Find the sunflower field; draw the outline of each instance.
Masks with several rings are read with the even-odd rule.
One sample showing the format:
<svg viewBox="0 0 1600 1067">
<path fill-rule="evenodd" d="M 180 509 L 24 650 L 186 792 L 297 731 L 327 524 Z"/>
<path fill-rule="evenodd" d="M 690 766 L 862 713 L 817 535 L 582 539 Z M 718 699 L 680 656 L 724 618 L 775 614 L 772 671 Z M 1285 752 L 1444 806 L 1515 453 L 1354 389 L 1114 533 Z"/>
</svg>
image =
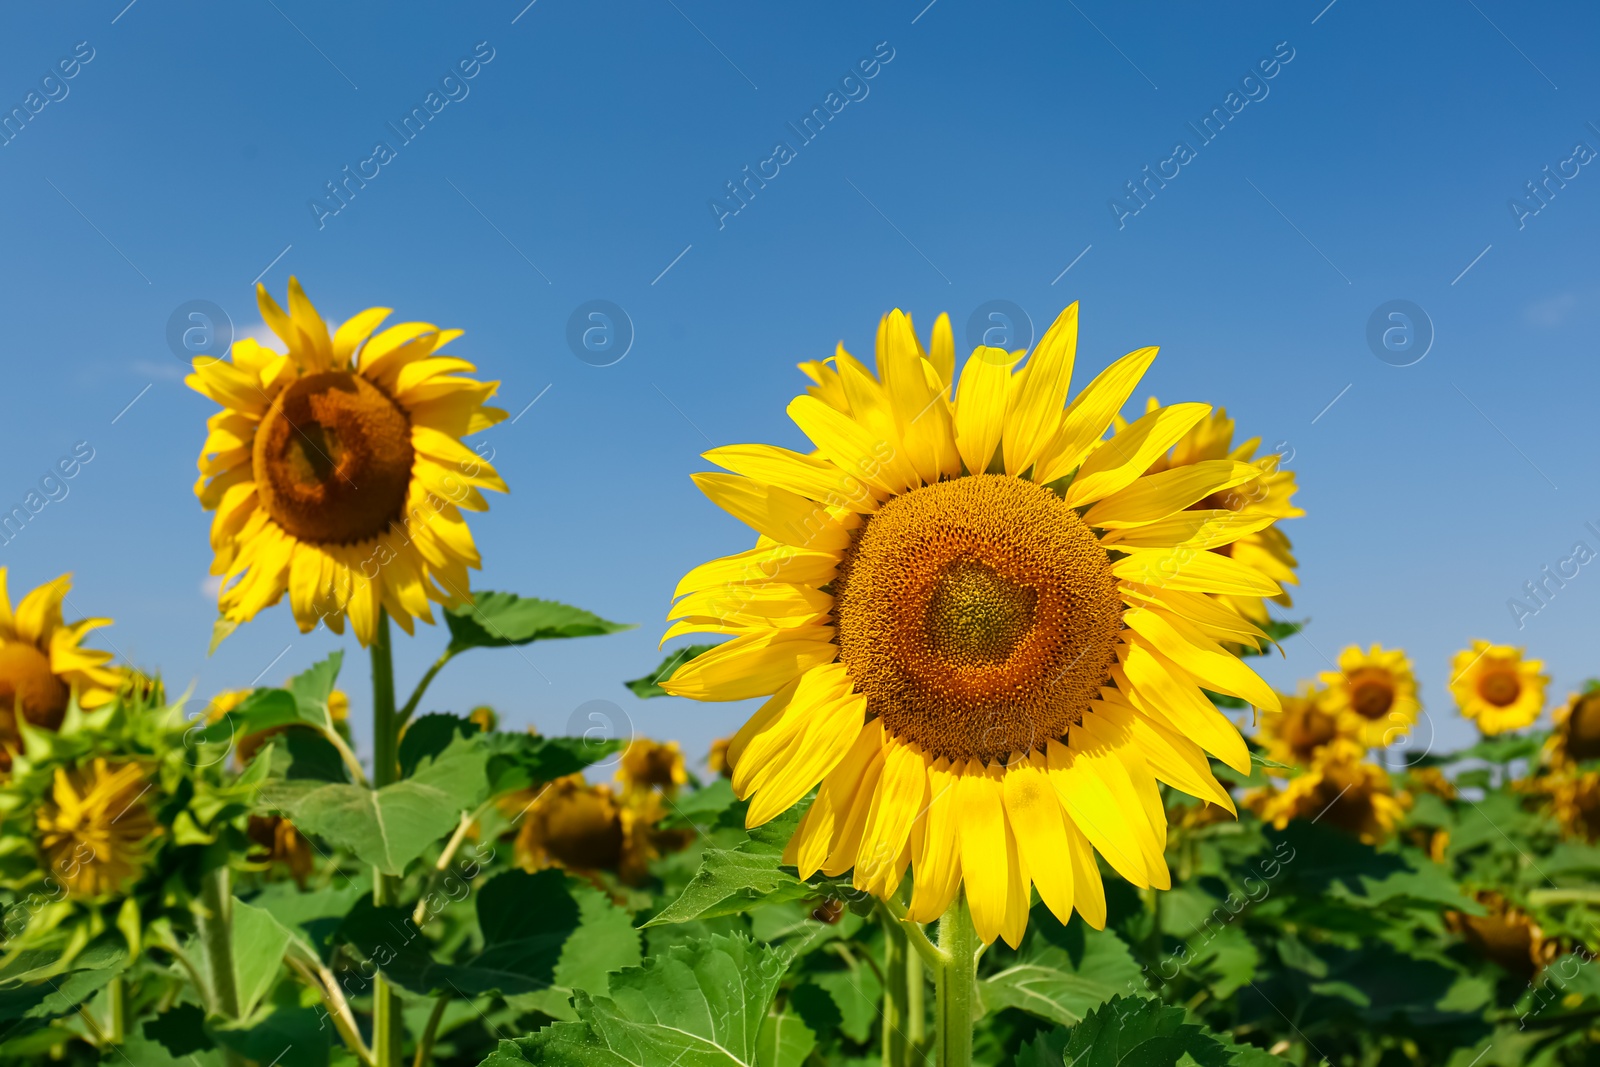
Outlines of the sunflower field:
<svg viewBox="0 0 1600 1067">
<path fill-rule="evenodd" d="M 258 305 L 276 344 L 241 338 L 224 359 L 196 358 L 186 384 L 217 406 L 199 443 L 196 521 L 209 512 L 219 643 L 240 626 L 325 626 L 350 646 L 281 684 L 184 694 L 94 648 L 105 618 L 68 619 L 70 577 L 0 597 L 0 905 L 0 1062 L 285 1067 L 920 1064 L 1553 1067 L 1595 1063 L 1600 1035 L 1600 683 L 1563 695 L 1523 649 L 1467 638 L 1428 714 L 1470 720 L 1479 742 L 1448 754 L 1416 742 L 1425 704 L 1404 650 L 1351 646 L 1293 692 L 1275 692 L 1252 667 L 1294 632 L 1296 476 L 1211 403 L 1148 401 L 1139 387 L 1156 349 L 1078 366 L 1078 305 L 1067 307 L 1028 352 L 981 346 L 959 358 L 948 317 L 921 336 L 900 310 L 882 317 L 871 359 L 846 352 L 805 364 L 787 413 L 813 450 L 750 444 L 712 448 L 693 484 L 755 535 L 752 548 L 698 565 L 678 582 L 661 641 L 695 634 L 657 665 L 618 663 L 616 679 L 637 697 L 763 702 L 703 763 L 669 738 L 554 736 L 503 728 L 493 707 L 434 708 L 428 685 L 458 659 L 545 641 L 598 640 L 627 627 L 572 605 L 474 587 L 476 517 L 507 485 L 468 439 L 506 417 L 449 330 L 370 309 L 331 329 L 294 279 L 284 308 L 260 285 Z M 371 707 L 352 706 L 340 678 L 371 668 Z M 396 688 L 397 665 L 428 664 L 409 695 Z"/>
</svg>

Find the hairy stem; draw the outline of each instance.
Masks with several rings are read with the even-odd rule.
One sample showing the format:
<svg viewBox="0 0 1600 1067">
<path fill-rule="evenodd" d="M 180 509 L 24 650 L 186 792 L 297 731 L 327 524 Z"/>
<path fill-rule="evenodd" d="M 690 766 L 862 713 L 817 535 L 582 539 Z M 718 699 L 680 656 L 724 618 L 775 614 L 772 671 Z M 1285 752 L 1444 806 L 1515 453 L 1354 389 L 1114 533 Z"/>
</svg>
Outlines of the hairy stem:
<svg viewBox="0 0 1600 1067">
<path fill-rule="evenodd" d="M 980 950 L 963 890 L 939 922 L 940 950 L 945 954 L 945 962 L 936 973 L 936 1062 L 939 1067 L 971 1067 L 976 995 L 976 961 Z"/>
<path fill-rule="evenodd" d="M 399 735 L 401 722 L 396 712 L 390 623 L 386 610 L 380 608 L 377 631 L 370 649 L 372 668 L 374 759 L 372 782 L 378 789 L 399 779 Z M 380 971 L 373 979 L 373 1042 L 375 1067 L 399 1067 L 401 1056 L 401 1004 L 397 993 Z M 389 906 L 398 902 L 399 878 L 374 870 L 373 903 L 379 906 Z"/>
</svg>

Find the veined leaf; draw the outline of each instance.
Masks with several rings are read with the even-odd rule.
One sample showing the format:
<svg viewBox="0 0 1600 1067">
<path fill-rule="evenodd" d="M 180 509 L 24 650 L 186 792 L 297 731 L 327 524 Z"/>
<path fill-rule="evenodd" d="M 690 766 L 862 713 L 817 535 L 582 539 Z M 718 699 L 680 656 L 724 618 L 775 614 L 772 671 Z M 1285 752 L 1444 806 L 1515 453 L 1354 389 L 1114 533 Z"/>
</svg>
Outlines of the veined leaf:
<svg viewBox="0 0 1600 1067">
<path fill-rule="evenodd" d="M 512 593 L 480 591 L 475 593 L 473 603 L 446 611 L 445 618 L 452 638 L 447 650 L 453 654 L 476 648 L 523 645 L 533 641 L 603 635 L 634 628 L 632 624 L 613 623 L 585 610 L 551 601 L 519 597 Z"/>
<path fill-rule="evenodd" d="M 1202 1067 L 1233 1067 L 1235 1055 L 1202 1026 L 1185 1022 L 1186 1011 L 1181 1007 L 1166 1006 L 1153 999 L 1119 996 L 1095 1009 L 1069 1031 L 1057 1031 L 1039 1036 L 1017 1057 L 1020 1067 L 1057 1067 L 1064 1063 L 1079 1067 L 1175 1067 L 1186 1055 Z"/>
<path fill-rule="evenodd" d="M 462 811 L 476 807 L 487 795 L 488 784 L 485 772 L 488 751 L 472 738 L 457 738 L 436 756 L 422 759 L 412 777 L 377 789 L 352 784 L 303 779 L 273 781 L 262 790 L 264 805 L 287 816 L 300 830 L 351 850 L 362 862 L 397 876 L 435 841 L 456 827 Z"/>
<path fill-rule="evenodd" d="M 517 1041 L 504 1041 L 482 1067 L 518 1067 L 533 1063 L 563 1067 L 755 1067 L 764 1064 L 759 1046 L 771 1003 L 789 962 L 785 952 L 738 935 L 712 937 L 670 947 L 666 953 L 611 975 L 609 997 L 578 992 L 574 1004 L 580 1021 L 558 1023 Z"/>
<path fill-rule="evenodd" d="M 818 888 L 779 868 L 782 852 L 798 823 L 801 814 L 797 806 L 769 823 L 750 831 L 750 839 L 732 849 L 708 848 L 704 852 L 700 869 L 679 897 L 646 923 L 645 927 L 736 914 L 769 904 L 797 899 L 815 894 Z"/>
<path fill-rule="evenodd" d="M 1117 995 L 1142 987 L 1145 981 L 1126 944 L 1111 930 L 1090 931 L 1077 915 L 1065 928 L 1060 926 L 1041 904 L 1034 908 L 1030 928 L 1016 963 L 982 980 L 981 995 L 990 1011 L 1011 1006 L 1058 1024 L 1075 1025 L 1092 1010 Z"/>
</svg>

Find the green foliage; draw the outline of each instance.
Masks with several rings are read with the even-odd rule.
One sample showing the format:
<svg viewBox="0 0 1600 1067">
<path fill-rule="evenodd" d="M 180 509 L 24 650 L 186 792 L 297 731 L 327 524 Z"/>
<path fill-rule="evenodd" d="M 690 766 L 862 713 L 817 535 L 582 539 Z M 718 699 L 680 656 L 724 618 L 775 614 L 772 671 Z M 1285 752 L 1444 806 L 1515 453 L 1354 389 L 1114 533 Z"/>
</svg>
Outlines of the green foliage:
<svg viewBox="0 0 1600 1067">
<path fill-rule="evenodd" d="M 534 641 L 604 635 L 632 629 L 633 625 L 610 622 L 588 611 L 555 602 L 500 592 L 475 591 L 473 603 L 446 611 L 445 618 L 452 638 L 446 653 L 452 655 L 471 649 L 524 645 Z"/>
<path fill-rule="evenodd" d="M 670 678 L 675 671 L 685 663 L 716 647 L 716 644 L 696 644 L 675 650 L 666 657 L 654 671 L 643 677 L 624 682 L 624 685 L 640 698 L 649 698 L 669 695 L 660 683 Z"/>
<path fill-rule="evenodd" d="M 1065 928 L 1055 921 L 1042 904 L 1034 907 L 1029 930 L 1015 961 L 983 979 L 980 988 L 983 1001 L 991 1010 L 1017 1008 L 1050 1022 L 1071 1026 L 1108 999 L 1142 983 L 1141 969 L 1126 945 L 1114 933 L 1089 931 L 1078 915 Z"/>
<path fill-rule="evenodd" d="M 780 869 L 779 862 L 784 847 L 799 821 L 798 808 L 751 832 L 747 840 L 730 849 L 708 848 L 703 855 L 700 869 L 679 897 L 650 919 L 646 926 L 715 918 L 744 912 L 755 907 L 799 899 L 817 893 L 816 887 Z"/>
<path fill-rule="evenodd" d="M 773 1034 L 767 1045 L 771 1056 L 792 1057 L 799 1035 L 768 1031 L 769 1008 L 789 962 L 782 950 L 756 944 L 744 936 L 714 936 L 674 947 L 642 964 L 611 975 L 608 996 L 579 992 L 574 999 L 578 1021 L 557 1023 L 523 1039 L 502 1042 L 496 1053 L 484 1062 L 487 1067 L 508 1067 L 531 1063 L 585 1067 L 671 1067 L 741 1067 L 759 1062 L 791 1063 L 791 1058 L 761 1060 L 762 1034 Z"/>
</svg>

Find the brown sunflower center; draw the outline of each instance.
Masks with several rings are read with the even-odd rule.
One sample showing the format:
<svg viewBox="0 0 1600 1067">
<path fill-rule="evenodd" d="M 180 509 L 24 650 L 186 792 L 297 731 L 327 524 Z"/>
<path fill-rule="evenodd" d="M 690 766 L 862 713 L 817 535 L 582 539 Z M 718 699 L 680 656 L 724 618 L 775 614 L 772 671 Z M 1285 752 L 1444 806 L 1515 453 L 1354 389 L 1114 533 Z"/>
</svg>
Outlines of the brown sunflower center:
<svg viewBox="0 0 1600 1067">
<path fill-rule="evenodd" d="M 609 794 L 580 787 L 557 801 L 545 817 L 543 846 L 550 856 L 567 866 L 584 869 L 617 869 L 623 849 L 623 826 L 618 812 Z"/>
<path fill-rule="evenodd" d="M 0 646 L 0 717 L 8 720 L 14 710 L 19 712 L 30 724 L 52 730 L 59 729 L 69 698 L 69 688 L 52 671 L 48 658 L 30 643 L 10 642 Z"/>
<path fill-rule="evenodd" d="M 1003 475 L 978 475 L 923 487 L 892 499 L 864 523 L 844 555 L 834 587 L 838 643 L 853 682 L 891 733 L 937 757 L 987 760 L 1042 747 L 1077 722 L 1108 676 L 1121 623 L 1122 602 L 1107 553 L 1073 509 L 1047 488 Z"/>
<path fill-rule="evenodd" d="M 1521 692 L 1521 680 L 1514 669 L 1491 669 L 1481 676 L 1478 683 L 1478 694 L 1487 702 L 1497 707 L 1507 707 L 1516 701 Z"/>
<path fill-rule="evenodd" d="M 1285 737 L 1292 750 L 1302 758 L 1307 758 L 1317 749 L 1334 740 L 1337 735 L 1337 720 L 1308 700 L 1302 707 L 1292 711 L 1286 710 L 1286 714 L 1290 716 L 1286 724 Z"/>
<path fill-rule="evenodd" d="M 1394 682 L 1387 671 L 1368 669 L 1363 668 L 1353 672 L 1349 680 L 1350 703 L 1353 709 L 1365 719 L 1376 720 L 1387 714 L 1393 705 L 1396 696 Z"/>
<path fill-rule="evenodd" d="M 1567 751 L 1570 758 L 1581 761 L 1600 758 L 1600 692 L 1585 695 L 1576 702 L 1567 721 Z"/>
<path fill-rule="evenodd" d="M 298 539 L 319 544 L 352 544 L 378 535 L 402 514 L 410 482 L 414 457 L 408 418 L 382 390 L 353 371 L 331 371 L 304 376 L 284 391 L 262 421 L 254 440 L 254 472 L 262 505 L 279 526 Z"/>
</svg>

